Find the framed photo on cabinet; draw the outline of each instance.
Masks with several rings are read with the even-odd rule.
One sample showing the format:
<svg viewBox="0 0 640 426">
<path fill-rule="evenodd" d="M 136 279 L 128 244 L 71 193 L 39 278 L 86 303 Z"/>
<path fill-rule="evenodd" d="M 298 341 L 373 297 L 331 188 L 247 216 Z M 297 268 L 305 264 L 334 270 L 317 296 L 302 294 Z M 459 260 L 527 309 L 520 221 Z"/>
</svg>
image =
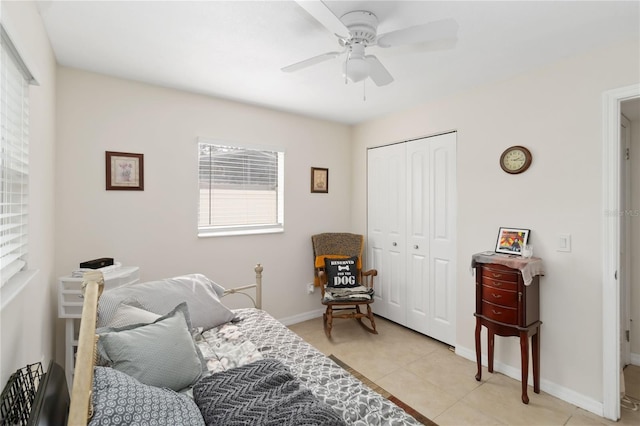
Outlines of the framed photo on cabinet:
<svg viewBox="0 0 640 426">
<path fill-rule="evenodd" d="M 106 190 L 144 190 L 144 155 L 132 153 L 114 152 L 107 151 L 105 156 L 106 160 Z"/>
<path fill-rule="evenodd" d="M 521 255 L 524 246 L 527 244 L 529 236 L 530 230 L 526 229 L 512 228 L 500 227 L 495 251 L 499 253 L 517 255 Z"/>
</svg>

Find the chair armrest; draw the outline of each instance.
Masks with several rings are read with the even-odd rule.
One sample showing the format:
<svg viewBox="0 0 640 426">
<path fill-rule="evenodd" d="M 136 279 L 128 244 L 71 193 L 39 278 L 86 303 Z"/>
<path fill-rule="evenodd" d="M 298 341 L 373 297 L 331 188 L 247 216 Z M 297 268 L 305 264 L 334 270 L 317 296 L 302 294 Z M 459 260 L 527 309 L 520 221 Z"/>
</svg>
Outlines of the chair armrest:
<svg viewBox="0 0 640 426">
<path fill-rule="evenodd" d="M 368 288 L 373 289 L 374 287 L 374 277 L 377 276 L 377 271 L 376 269 L 372 269 L 370 270 L 361 272 L 362 278 L 362 285 Z"/>
</svg>

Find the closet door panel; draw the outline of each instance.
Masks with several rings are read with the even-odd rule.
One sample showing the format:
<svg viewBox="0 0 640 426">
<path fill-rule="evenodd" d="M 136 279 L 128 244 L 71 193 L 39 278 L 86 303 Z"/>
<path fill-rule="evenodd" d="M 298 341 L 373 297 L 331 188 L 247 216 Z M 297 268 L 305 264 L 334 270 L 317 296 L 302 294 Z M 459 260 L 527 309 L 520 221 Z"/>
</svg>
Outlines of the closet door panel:
<svg viewBox="0 0 640 426">
<path fill-rule="evenodd" d="M 368 150 L 368 252 L 374 259 L 378 275 L 375 280 L 375 302 L 373 309 L 375 313 L 403 324 L 406 318 L 404 303 L 406 297 L 404 260 L 406 199 L 403 189 L 405 184 L 404 165 L 404 146 L 400 144 Z"/>
<path fill-rule="evenodd" d="M 384 213 L 387 219 L 385 250 L 384 278 L 388 296 L 385 309 L 387 314 L 386 318 L 404 325 L 406 321 L 406 268 L 404 263 L 406 259 L 406 198 L 405 187 L 406 183 L 405 150 L 404 144 L 397 144 L 382 148 L 388 167 L 388 172 L 386 176 L 386 181 L 383 185 L 385 193 Z"/>
<path fill-rule="evenodd" d="M 367 247 L 367 267 L 373 268 L 378 270 L 379 274 L 375 281 L 375 312 L 385 316 L 386 312 L 385 296 L 388 292 L 381 272 L 384 271 L 384 256 L 386 236 L 385 231 L 386 224 L 384 191 L 381 188 L 385 181 L 386 170 L 387 166 L 384 157 L 380 151 L 376 150 L 368 150 L 367 168 L 368 172 L 367 183 L 368 187 L 367 194 L 367 239 L 366 243 Z"/>
<path fill-rule="evenodd" d="M 407 326 L 420 332 L 428 334 L 429 286 L 429 197 L 430 177 L 429 166 L 429 140 L 426 138 L 406 143 L 407 207 L 407 244 L 406 248 L 408 255 L 406 267 L 407 271 Z"/>
<path fill-rule="evenodd" d="M 429 188 L 430 206 L 430 242 L 429 265 L 431 265 L 429 303 L 429 335 L 448 344 L 455 345 L 456 269 L 456 242 L 455 223 L 456 193 L 456 133 L 451 133 L 430 138 L 430 184 Z"/>
</svg>

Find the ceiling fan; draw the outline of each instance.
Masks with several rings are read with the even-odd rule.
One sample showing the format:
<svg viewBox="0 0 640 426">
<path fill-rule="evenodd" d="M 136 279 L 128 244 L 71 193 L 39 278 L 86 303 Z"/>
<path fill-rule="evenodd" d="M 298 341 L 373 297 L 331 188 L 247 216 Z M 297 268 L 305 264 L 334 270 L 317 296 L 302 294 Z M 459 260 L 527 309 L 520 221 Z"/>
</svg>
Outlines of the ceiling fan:
<svg viewBox="0 0 640 426">
<path fill-rule="evenodd" d="M 337 37 L 342 50 L 324 53 L 284 67 L 281 71 L 288 72 L 293 72 L 337 57 L 344 54 L 343 73 L 346 81 L 358 82 L 370 77 L 377 86 L 384 86 L 394 81 L 392 76 L 376 56 L 365 54 L 365 48 L 375 46 L 386 48 L 403 45 L 424 43 L 455 39 L 457 34 L 458 26 L 454 19 L 446 19 L 401 29 L 377 35 L 378 19 L 374 13 L 364 10 L 350 11 L 339 18 L 321 1 L 298 1 L 297 3 Z"/>
</svg>

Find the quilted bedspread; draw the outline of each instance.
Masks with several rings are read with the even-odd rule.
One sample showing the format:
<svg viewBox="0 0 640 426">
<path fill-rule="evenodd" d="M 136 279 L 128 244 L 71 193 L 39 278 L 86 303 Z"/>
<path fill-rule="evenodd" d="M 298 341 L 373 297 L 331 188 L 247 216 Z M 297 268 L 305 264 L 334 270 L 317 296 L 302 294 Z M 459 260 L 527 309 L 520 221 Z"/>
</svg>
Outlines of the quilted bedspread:
<svg viewBox="0 0 640 426">
<path fill-rule="evenodd" d="M 274 359 L 281 362 L 304 388 L 309 389 L 318 399 L 331 407 L 349 425 L 417 425 L 421 424 L 403 410 L 365 385 L 360 381 L 264 311 L 256 309 L 239 309 L 235 311 L 241 320 L 203 332 L 198 344 L 211 372 L 225 371 L 261 359 Z"/>
</svg>

